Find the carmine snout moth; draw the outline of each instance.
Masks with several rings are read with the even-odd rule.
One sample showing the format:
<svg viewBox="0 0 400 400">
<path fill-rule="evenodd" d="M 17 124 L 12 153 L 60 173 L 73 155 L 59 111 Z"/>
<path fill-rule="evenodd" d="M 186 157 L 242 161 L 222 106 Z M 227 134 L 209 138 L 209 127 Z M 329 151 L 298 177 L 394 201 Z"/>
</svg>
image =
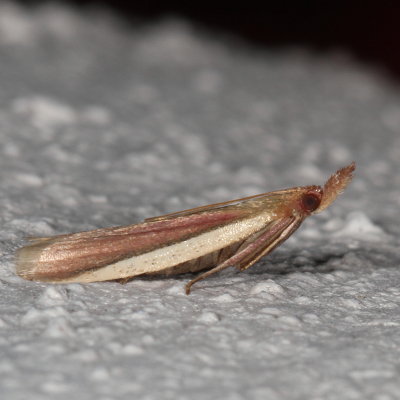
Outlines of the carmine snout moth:
<svg viewBox="0 0 400 400">
<path fill-rule="evenodd" d="M 317 213 L 327 208 L 346 187 L 351 180 L 355 166 L 354 162 L 332 174 L 324 186 L 304 186 L 270 192 L 235 200 L 204 206 L 147 219 L 142 223 L 49 237 L 30 239 L 31 243 L 18 251 L 16 265 L 17 274 L 26 279 L 57 283 L 106 281 L 111 280 L 127 280 L 138 275 L 166 275 L 201 271 L 205 271 L 185 285 L 187 295 L 194 283 L 228 267 L 235 266 L 241 271 L 245 270 L 282 243 L 294 232 L 309 215 Z"/>
</svg>

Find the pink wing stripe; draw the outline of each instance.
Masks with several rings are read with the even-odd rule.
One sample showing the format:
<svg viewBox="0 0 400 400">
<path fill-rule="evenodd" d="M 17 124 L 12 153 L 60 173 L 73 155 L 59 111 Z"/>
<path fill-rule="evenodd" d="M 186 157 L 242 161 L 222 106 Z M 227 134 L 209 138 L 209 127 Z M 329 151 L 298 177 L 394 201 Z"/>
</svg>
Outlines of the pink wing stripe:
<svg viewBox="0 0 400 400">
<path fill-rule="evenodd" d="M 41 240 L 21 250 L 19 254 L 19 261 L 22 270 L 30 271 L 35 275 L 35 279 L 40 279 L 40 275 L 46 278 L 65 278 L 77 272 L 101 267 L 132 256 L 145 253 L 154 249 L 166 246 L 175 242 L 184 240 L 214 228 L 219 227 L 245 216 L 243 212 L 239 210 L 232 211 L 200 214 L 163 221 L 145 223 L 112 229 L 90 231 Z"/>
</svg>

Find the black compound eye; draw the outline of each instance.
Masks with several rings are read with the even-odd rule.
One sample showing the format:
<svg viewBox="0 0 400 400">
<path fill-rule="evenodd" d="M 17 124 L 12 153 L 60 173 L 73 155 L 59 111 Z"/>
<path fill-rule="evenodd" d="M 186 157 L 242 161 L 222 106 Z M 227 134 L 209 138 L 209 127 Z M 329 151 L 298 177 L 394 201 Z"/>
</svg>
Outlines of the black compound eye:
<svg viewBox="0 0 400 400">
<path fill-rule="evenodd" d="M 319 194 L 315 193 L 307 193 L 302 196 L 301 203 L 304 210 L 304 211 L 309 212 L 315 211 L 319 206 L 321 201 L 321 197 Z"/>
</svg>

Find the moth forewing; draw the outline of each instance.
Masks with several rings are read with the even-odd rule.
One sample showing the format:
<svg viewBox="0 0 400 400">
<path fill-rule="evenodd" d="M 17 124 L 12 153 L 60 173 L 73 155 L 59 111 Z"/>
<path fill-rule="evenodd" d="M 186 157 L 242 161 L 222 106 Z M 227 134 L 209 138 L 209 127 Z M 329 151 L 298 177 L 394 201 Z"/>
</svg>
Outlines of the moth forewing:
<svg viewBox="0 0 400 400">
<path fill-rule="evenodd" d="M 316 186 L 297 187 L 195 208 L 148 219 L 138 224 L 56 236 L 47 238 L 32 239 L 31 244 L 20 249 L 17 254 L 16 267 L 17 273 L 25 279 L 53 282 L 87 282 L 124 279 L 147 274 L 163 274 L 201 271 L 208 270 L 187 284 L 186 291 L 190 293 L 190 288 L 194 283 L 228 267 L 235 266 L 242 270 L 248 268 L 283 242 L 297 229 L 306 217 L 329 206 L 350 181 L 355 167 L 353 163 L 331 175 L 324 187 Z"/>
</svg>

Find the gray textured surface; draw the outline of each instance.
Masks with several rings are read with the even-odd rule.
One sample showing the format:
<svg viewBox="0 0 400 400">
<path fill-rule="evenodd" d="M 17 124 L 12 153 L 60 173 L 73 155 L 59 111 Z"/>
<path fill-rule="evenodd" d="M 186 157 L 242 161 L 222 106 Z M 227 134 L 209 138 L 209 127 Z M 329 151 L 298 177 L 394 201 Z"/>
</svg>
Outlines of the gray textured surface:
<svg viewBox="0 0 400 400">
<path fill-rule="evenodd" d="M 400 224 L 400 91 L 392 82 L 339 54 L 316 56 L 298 50 L 277 53 L 257 51 L 196 32 L 182 22 L 167 22 L 141 29 L 123 26 L 103 15 L 78 16 L 66 10 L 52 7 L 27 12 L 4 2 L 0 6 L 0 176 L 0 252 L 0 381 L 1 399 L 299 399 L 398 399 L 400 395 L 399 329 L 400 257 L 399 242 Z M 28 235 L 48 235 L 137 222 L 147 216 L 297 185 L 321 183 L 330 173 L 354 159 L 358 166 L 356 177 L 349 189 L 328 211 L 309 219 L 289 242 L 244 274 L 230 270 L 195 286 L 192 296 L 184 296 L 183 285 L 191 276 L 135 280 L 125 285 L 114 283 L 51 285 L 25 281 L 14 275 L 13 254 Z"/>
</svg>

